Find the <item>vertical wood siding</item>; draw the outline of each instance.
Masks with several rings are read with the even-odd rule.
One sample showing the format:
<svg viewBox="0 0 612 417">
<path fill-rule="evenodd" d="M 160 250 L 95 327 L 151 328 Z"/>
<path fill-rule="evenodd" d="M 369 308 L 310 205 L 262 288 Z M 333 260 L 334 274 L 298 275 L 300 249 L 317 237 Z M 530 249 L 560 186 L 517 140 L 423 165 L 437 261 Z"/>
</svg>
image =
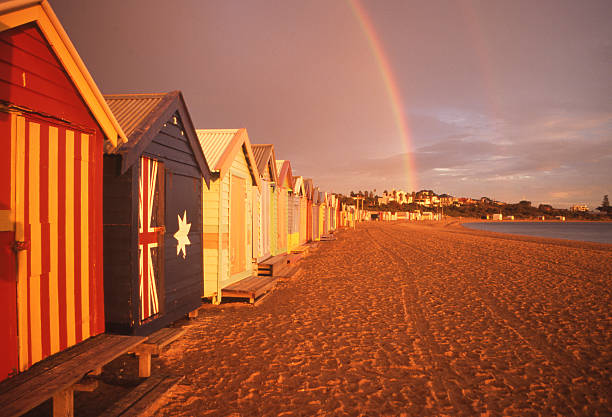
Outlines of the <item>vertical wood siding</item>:
<svg viewBox="0 0 612 417">
<path fill-rule="evenodd" d="M 244 258 L 245 271 L 231 275 L 230 252 L 230 209 L 231 177 L 236 176 L 245 180 L 246 190 L 251 190 L 253 186 L 252 180 L 245 156 L 243 152 L 239 152 L 233 162 L 228 173 L 223 179 L 213 178 L 210 184 L 210 189 L 204 186 L 202 203 L 204 208 L 203 217 L 204 243 L 203 247 L 204 265 L 203 279 L 204 297 L 211 297 L 219 294 L 221 289 L 232 283 L 249 276 L 253 274 L 252 261 L 253 248 L 252 243 L 253 234 L 252 227 L 253 216 L 252 207 L 252 192 L 246 192 L 243 197 L 245 214 L 243 250 L 240 252 Z"/>
<path fill-rule="evenodd" d="M 95 173 L 101 171 L 100 161 L 101 149 L 93 134 L 73 130 L 35 118 L 17 116 L 17 127 L 16 199 L 16 240 L 31 242 L 29 250 L 18 252 L 19 271 L 17 289 L 19 341 L 19 368 L 23 371 L 36 362 L 103 331 L 103 306 L 99 304 L 103 294 L 97 294 L 102 277 L 100 268 L 94 268 L 101 261 L 98 242 L 89 231 L 96 230 L 97 207 L 89 190 L 96 190 Z"/>
<path fill-rule="evenodd" d="M 17 300 L 15 295 L 17 291 L 15 255 L 12 248 L 15 239 L 14 220 L 14 191 L 15 179 L 13 175 L 15 164 L 15 130 L 16 117 L 7 113 L 0 112 L 0 145 L 4 151 L 0 153 L 0 210 L 2 214 L 0 221 L 0 305 L 2 316 L 0 323 L 0 333 L 3 337 L 0 347 L 0 381 L 6 378 L 11 374 L 17 372 L 18 368 Z"/>
<path fill-rule="evenodd" d="M 261 196 L 259 191 L 257 187 L 252 187 L 252 253 L 252 257 L 254 260 L 259 259 L 262 247 L 261 242 L 261 221 L 262 223 L 261 214 Z"/>
<path fill-rule="evenodd" d="M 307 214 L 308 207 L 307 198 L 303 196 L 300 199 L 300 215 L 299 238 L 299 243 L 302 244 L 308 242 L 307 228 L 307 224 L 308 212 Z"/>
<path fill-rule="evenodd" d="M 221 231 L 220 204 L 221 184 L 222 182 L 218 177 L 210 181 L 210 188 L 207 187 L 202 179 L 203 235 L 203 255 L 204 259 L 203 288 L 203 293 L 204 297 L 210 297 L 217 293 L 220 270 L 221 256 L 220 252 L 221 246 Z"/>
<path fill-rule="evenodd" d="M 231 284 L 232 283 L 252 275 L 253 271 L 251 259 L 252 245 L 251 221 L 252 217 L 251 206 L 251 193 L 243 193 L 238 196 L 244 203 L 246 219 L 244 226 L 246 230 L 244 234 L 244 239 L 242 243 L 244 247 L 238 251 L 244 257 L 245 271 L 232 274 L 230 271 L 230 250 L 228 247 L 227 255 L 228 271 L 227 275 L 222 276 L 221 288 Z M 253 186 L 252 179 L 246 158 L 244 152 L 239 152 L 232 163 L 229 175 L 227 175 L 228 181 L 231 176 L 236 176 L 245 180 L 246 189 L 250 189 Z M 231 197 L 228 194 L 228 206 Z M 232 194 L 235 191 L 230 189 Z"/>
</svg>

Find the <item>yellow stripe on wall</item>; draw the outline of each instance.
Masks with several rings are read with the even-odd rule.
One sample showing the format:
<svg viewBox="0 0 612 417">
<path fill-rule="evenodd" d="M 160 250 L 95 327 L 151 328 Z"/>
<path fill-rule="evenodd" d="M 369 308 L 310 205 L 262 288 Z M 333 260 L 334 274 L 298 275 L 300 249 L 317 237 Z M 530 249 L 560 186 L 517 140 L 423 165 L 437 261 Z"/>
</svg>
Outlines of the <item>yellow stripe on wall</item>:
<svg viewBox="0 0 612 417">
<path fill-rule="evenodd" d="M 60 348 L 59 311 L 58 268 L 58 234 L 59 236 L 58 224 L 58 128 L 51 126 L 49 129 L 49 159 L 48 163 L 49 171 L 48 179 L 50 238 L 49 242 L 50 256 L 49 287 L 49 298 L 50 348 L 51 354 L 57 353 Z"/>
<path fill-rule="evenodd" d="M 25 241 L 25 204 L 26 200 L 25 189 L 25 119 L 21 116 L 16 116 L 16 176 L 15 197 L 16 219 L 16 241 Z M 27 367 L 29 357 L 28 354 L 29 335 L 27 321 L 27 307 L 28 303 L 27 294 L 27 251 L 19 251 L 17 255 L 17 291 L 18 313 L 19 358 L 19 367 L 20 371 L 24 371 Z"/>
<path fill-rule="evenodd" d="M 31 356 L 31 362 L 36 363 L 42 359 L 41 305 L 40 292 L 40 284 L 42 269 L 42 236 L 40 218 L 40 127 L 39 123 L 29 122 L 29 181 L 28 185 L 29 197 L 28 205 L 29 215 L 29 221 L 31 230 L 30 241 L 30 275 L 29 279 L 30 293 L 29 305 L 30 311 Z"/>
<path fill-rule="evenodd" d="M 66 155 L 65 159 L 66 163 L 65 169 L 66 187 L 65 232 L 65 238 L 66 254 L 65 258 L 66 266 L 66 312 L 67 342 L 68 346 L 73 346 L 76 342 L 75 327 L 75 312 L 74 257 L 74 158 L 74 132 L 66 129 Z"/>
<path fill-rule="evenodd" d="M 15 197 L 16 189 L 15 191 L 16 183 L 16 162 L 15 158 L 17 151 L 16 147 L 17 145 L 17 114 L 12 113 L 10 117 L 11 129 L 11 140 L 10 147 L 11 151 L 10 160 L 10 207 L 9 222 L 13 228 L 15 224 Z"/>
<path fill-rule="evenodd" d="M 82 320 L 82 338 L 85 339 L 90 336 L 89 304 L 89 215 L 88 197 L 89 193 L 88 187 L 89 181 L 88 171 L 89 163 L 89 135 L 85 134 L 81 134 L 81 194 L 80 198 L 81 204 L 81 246 L 80 250 L 81 256 L 81 280 Z"/>
</svg>

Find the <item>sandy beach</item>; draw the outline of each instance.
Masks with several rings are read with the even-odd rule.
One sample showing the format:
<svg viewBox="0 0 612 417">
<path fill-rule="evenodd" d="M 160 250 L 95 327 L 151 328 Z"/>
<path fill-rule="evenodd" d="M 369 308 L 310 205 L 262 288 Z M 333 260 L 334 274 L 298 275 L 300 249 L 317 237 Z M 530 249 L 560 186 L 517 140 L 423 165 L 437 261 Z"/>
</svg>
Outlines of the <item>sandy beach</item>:
<svg viewBox="0 0 612 417">
<path fill-rule="evenodd" d="M 182 415 L 240 416 L 342 415 L 611 415 L 612 339 L 610 272 L 612 268 L 612 246 L 502 235 L 466 230 L 455 221 L 440 223 L 371 223 L 339 232 L 337 241 L 321 242 L 317 250 L 303 261 L 300 274 L 286 281 L 256 307 L 235 303 L 205 307 L 197 320 L 189 322 L 187 334 L 154 363 L 159 369 L 186 377 L 157 403 L 154 413 L 167 416 Z"/>
<path fill-rule="evenodd" d="M 301 263 L 299 274 L 280 282 L 275 290 L 253 307 L 244 301 L 203 306 L 197 319 L 175 323 L 186 328 L 186 334 L 153 360 L 153 375 L 167 374 L 182 378 L 180 383 L 152 404 L 146 415 L 179 416 L 441 416 L 559 415 L 612 416 L 612 299 L 611 295 L 612 245 L 510 235 L 466 229 L 456 219 L 442 222 L 371 222 L 337 232 L 335 241 L 322 242 Z M 124 355 L 105 367 L 97 391 L 75 394 L 75 416 L 98 416 L 140 384 L 136 357 Z M 51 405 L 49 401 L 26 415 L 33 417 L 51 415 Z"/>
</svg>

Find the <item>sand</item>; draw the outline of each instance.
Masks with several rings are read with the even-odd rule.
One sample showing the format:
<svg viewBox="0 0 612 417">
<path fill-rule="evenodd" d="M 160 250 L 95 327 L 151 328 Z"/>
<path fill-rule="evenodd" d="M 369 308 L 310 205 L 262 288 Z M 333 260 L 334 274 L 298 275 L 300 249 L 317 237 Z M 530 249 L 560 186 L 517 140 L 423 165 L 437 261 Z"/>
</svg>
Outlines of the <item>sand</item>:
<svg viewBox="0 0 612 417">
<path fill-rule="evenodd" d="M 612 245 L 593 244 L 512 236 L 468 230 L 456 223 L 374 223 L 339 232 L 336 241 L 321 242 L 317 250 L 302 262 L 300 274 L 282 283 L 255 308 L 239 302 L 204 308 L 199 318 L 187 323 L 188 332 L 155 362 L 155 370 L 185 375 L 185 379 L 157 403 L 153 414 L 195 416 L 403 415 L 410 416 L 443 415 L 612 415 L 612 343 L 611 298 Z"/>
<path fill-rule="evenodd" d="M 387 416 L 612 415 L 612 245 L 506 235 L 463 228 L 456 219 L 443 222 L 374 222 L 338 232 L 336 241 L 320 242 L 318 248 L 302 262 L 299 274 L 283 282 L 254 308 L 245 302 L 203 306 L 199 318 L 176 323 L 187 328 L 186 334 L 153 362 L 153 375 L 166 373 L 183 377 L 182 382 L 152 405 L 148 415 L 177 416 L 359 416 Z M 135 356 L 124 355 L 105 367 L 97 391 L 75 393 L 75 416 L 97 416 L 140 384 Z M 50 400 L 26 415 L 35 417 L 51 415 Z"/>
</svg>

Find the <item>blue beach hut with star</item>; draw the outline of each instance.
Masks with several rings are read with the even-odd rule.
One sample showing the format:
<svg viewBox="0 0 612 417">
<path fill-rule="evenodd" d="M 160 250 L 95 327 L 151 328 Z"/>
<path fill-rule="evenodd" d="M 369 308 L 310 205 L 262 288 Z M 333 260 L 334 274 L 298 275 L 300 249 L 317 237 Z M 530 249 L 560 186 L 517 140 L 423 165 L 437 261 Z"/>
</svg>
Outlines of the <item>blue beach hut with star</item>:
<svg viewBox="0 0 612 417">
<path fill-rule="evenodd" d="M 128 139 L 116 147 L 105 150 L 103 185 L 105 322 L 107 331 L 125 334 L 147 335 L 195 310 L 201 305 L 203 264 L 202 231 L 202 188 L 210 184 L 211 174 L 183 97 L 179 91 L 160 94 L 138 94 L 106 95 L 105 99 Z"/>
</svg>

